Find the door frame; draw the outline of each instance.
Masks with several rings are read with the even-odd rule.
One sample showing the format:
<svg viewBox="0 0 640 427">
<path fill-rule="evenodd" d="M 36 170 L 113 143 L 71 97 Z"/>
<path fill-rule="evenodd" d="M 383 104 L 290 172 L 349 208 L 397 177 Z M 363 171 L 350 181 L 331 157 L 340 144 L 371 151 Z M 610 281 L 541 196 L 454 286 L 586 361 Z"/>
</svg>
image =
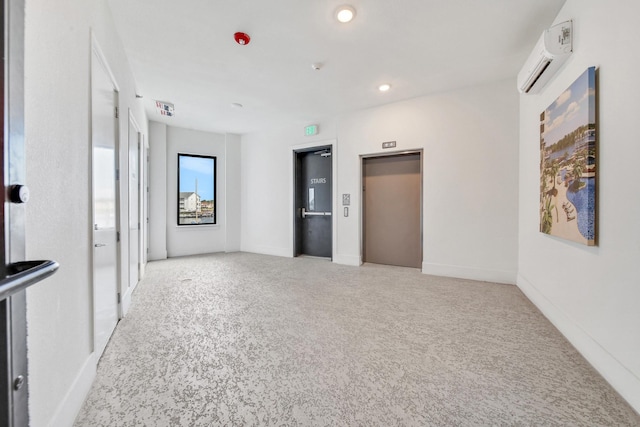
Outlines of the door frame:
<svg viewBox="0 0 640 427">
<path fill-rule="evenodd" d="M 2 21 L 0 22 L 2 59 L 3 110 L 2 123 L 3 140 L 0 149 L 4 151 L 0 159 L 3 163 L 3 176 L 1 180 L 5 189 L 3 200 L 3 220 L 0 240 L 3 253 L 0 259 L 1 278 L 5 278 L 7 274 L 6 265 L 26 259 L 25 240 L 25 221 L 26 213 L 24 204 L 10 203 L 7 190 L 13 184 L 26 184 L 25 148 L 24 139 L 24 63 L 25 1 L 1 0 L 0 5 L 2 12 Z M 15 426 L 27 426 L 29 422 L 29 380 L 27 334 L 27 305 L 26 290 L 22 290 L 0 301 L 0 425 Z M 23 378 L 22 386 L 16 387 L 16 381 L 21 375 Z"/>
<path fill-rule="evenodd" d="M 289 176 L 290 181 L 289 186 L 290 190 L 289 195 L 289 215 L 290 233 L 289 240 L 290 244 L 289 251 L 291 257 L 296 257 L 295 236 L 295 226 L 296 214 L 295 197 L 296 175 L 296 154 L 300 152 L 310 151 L 316 148 L 325 147 L 331 147 L 332 185 L 332 213 L 331 217 L 332 227 L 332 262 L 336 259 L 337 239 L 337 165 L 336 147 L 337 147 L 336 139 L 322 140 L 290 146 L 290 167 Z"/>
<path fill-rule="evenodd" d="M 115 191 L 116 232 L 118 236 L 116 240 L 116 285 L 118 305 L 118 320 L 124 316 L 122 300 L 121 297 L 123 288 L 122 277 L 122 238 L 121 225 L 122 221 L 121 206 L 121 184 L 120 175 L 121 169 L 120 118 L 118 113 L 118 118 L 114 118 L 115 133 L 114 166 L 116 168 Z M 113 86 L 115 94 L 115 105 L 119 109 L 120 88 L 115 78 L 115 76 L 92 30 L 91 33 L 91 61 L 97 60 L 97 65 L 101 67 L 107 74 Z M 94 353 L 96 350 L 96 304 L 95 297 L 96 293 L 95 272 L 95 265 L 92 244 L 92 251 L 90 264 L 91 272 L 92 292 L 94 296 L 92 306 L 94 329 L 93 327 L 93 337 L 92 341 Z M 92 134 L 93 128 L 90 120 L 89 129 L 89 136 L 91 143 L 91 148 L 89 151 L 89 173 L 93 178 L 93 141 Z M 93 225 L 95 222 L 93 183 L 89 191 L 89 198 L 91 206 L 91 228 L 90 232 L 93 237 Z M 90 96 L 89 105 L 91 105 L 92 88 L 90 88 Z M 98 359 L 102 355 L 96 355 Z"/>
<path fill-rule="evenodd" d="M 409 149 L 407 150 L 400 150 L 389 152 L 382 152 L 366 154 L 361 154 L 359 161 L 360 170 L 359 177 L 359 195 L 361 203 L 359 207 L 360 239 L 360 250 L 359 254 L 360 260 L 360 264 L 364 263 L 363 255 L 364 253 L 364 241 L 365 237 L 364 232 L 365 228 L 364 219 L 364 180 L 364 163 L 365 159 L 402 156 L 403 155 L 418 154 L 420 157 L 420 242 L 420 257 L 422 261 L 420 270 L 423 271 L 424 261 L 424 149 Z"/>
<path fill-rule="evenodd" d="M 141 245 L 140 249 L 141 253 L 141 259 L 140 278 L 144 277 L 149 252 L 148 243 L 149 209 L 149 147 L 148 138 L 145 138 L 145 134 L 141 133 L 141 150 L 142 155 L 141 164 L 141 186 L 140 190 L 141 200 Z"/>
<path fill-rule="evenodd" d="M 142 242 L 141 238 L 143 233 L 142 220 L 142 179 L 143 172 L 141 168 L 142 164 L 142 154 L 143 134 L 140 126 L 135 118 L 131 109 L 129 107 L 127 118 L 127 178 L 126 182 L 127 194 L 127 203 L 128 209 L 126 218 L 127 232 L 128 256 L 126 262 L 127 266 L 126 283 L 122 282 L 121 295 L 121 318 L 128 312 L 131 302 L 131 296 L 142 276 L 142 266 L 141 249 Z M 131 129 L 133 129 L 136 135 L 135 140 L 137 156 L 138 194 L 138 198 L 134 202 L 137 206 L 138 210 L 138 214 L 136 219 L 138 224 L 138 237 L 135 242 L 132 242 L 131 235 L 131 211 L 132 207 L 130 189 L 130 177 L 131 171 L 129 167 L 131 164 L 130 154 L 132 141 L 129 139 L 131 135 Z M 131 269 L 132 244 L 136 244 L 135 253 L 137 256 L 137 279 L 135 283 L 131 283 Z"/>
</svg>

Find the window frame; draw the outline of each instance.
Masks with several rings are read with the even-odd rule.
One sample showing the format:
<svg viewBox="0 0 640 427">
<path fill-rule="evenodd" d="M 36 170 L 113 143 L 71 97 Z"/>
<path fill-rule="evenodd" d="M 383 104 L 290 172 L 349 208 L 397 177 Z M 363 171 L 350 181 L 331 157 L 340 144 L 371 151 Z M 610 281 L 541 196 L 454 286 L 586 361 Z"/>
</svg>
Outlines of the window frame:
<svg viewBox="0 0 640 427">
<path fill-rule="evenodd" d="M 177 204 L 176 209 L 177 215 L 176 222 L 178 227 L 189 226 L 205 226 L 218 225 L 217 218 L 217 188 L 217 156 L 187 153 L 177 153 Z M 212 182 L 208 183 L 208 173 L 198 172 L 197 173 L 190 169 L 191 173 L 190 176 L 199 179 L 204 178 L 205 192 L 211 192 L 211 216 L 206 215 L 202 207 L 202 201 L 206 202 L 210 200 L 206 198 L 199 199 L 202 193 L 195 188 L 191 193 L 196 193 L 196 203 L 194 220 L 187 223 L 181 223 L 181 218 L 192 218 L 189 216 L 180 216 L 184 212 L 192 212 L 190 211 L 184 211 L 181 202 L 184 198 L 180 195 L 191 191 L 181 191 L 181 180 L 187 180 L 182 175 L 187 169 L 184 165 L 181 171 L 182 158 L 187 159 L 205 159 L 212 160 L 211 178 Z M 213 222 L 198 222 L 199 219 L 211 217 Z M 201 216 L 198 216 L 198 211 Z"/>
</svg>

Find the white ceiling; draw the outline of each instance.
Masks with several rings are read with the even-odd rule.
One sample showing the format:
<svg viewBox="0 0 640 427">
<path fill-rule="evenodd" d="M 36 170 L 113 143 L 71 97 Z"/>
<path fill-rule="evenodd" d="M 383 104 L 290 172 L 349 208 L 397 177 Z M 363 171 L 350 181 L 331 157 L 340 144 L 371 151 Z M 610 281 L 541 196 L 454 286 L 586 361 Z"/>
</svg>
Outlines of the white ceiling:
<svg viewBox="0 0 640 427">
<path fill-rule="evenodd" d="M 114 19 L 150 119 L 181 127 L 218 132 L 246 133 L 284 124 L 307 124 L 342 113 L 438 92 L 509 78 L 514 78 L 542 32 L 550 24 L 566 0 L 186 0 L 109 0 Z M 357 9 L 356 17 L 350 24 L 342 24 L 333 19 L 336 8 L 346 2 Z M 167 119 L 156 112 L 154 99 L 175 103 L 175 116 Z M 251 41 L 247 46 L 236 45 L 233 35 L 238 30 L 251 35 Z M 393 86 L 389 92 L 381 93 L 376 88 L 385 81 Z M 312 70 L 311 63 L 323 63 L 320 71 Z M 241 103 L 245 108 L 233 108 L 231 103 Z"/>
</svg>

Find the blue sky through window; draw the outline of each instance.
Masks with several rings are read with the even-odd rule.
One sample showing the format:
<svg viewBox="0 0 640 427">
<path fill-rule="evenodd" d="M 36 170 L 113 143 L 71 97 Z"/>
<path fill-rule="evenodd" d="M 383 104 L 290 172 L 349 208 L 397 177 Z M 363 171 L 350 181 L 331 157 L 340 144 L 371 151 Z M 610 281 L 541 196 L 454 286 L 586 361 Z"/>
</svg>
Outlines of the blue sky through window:
<svg viewBox="0 0 640 427">
<path fill-rule="evenodd" d="M 214 158 L 204 157 L 197 157 L 179 154 L 179 172 L 180 192 L 196 192 L 196 179 L 197 181 L 197 187 L 201 200 L 213 200 L 214 196 L 214 187 L 215 183 L 214 168 Z"/>
</svg>

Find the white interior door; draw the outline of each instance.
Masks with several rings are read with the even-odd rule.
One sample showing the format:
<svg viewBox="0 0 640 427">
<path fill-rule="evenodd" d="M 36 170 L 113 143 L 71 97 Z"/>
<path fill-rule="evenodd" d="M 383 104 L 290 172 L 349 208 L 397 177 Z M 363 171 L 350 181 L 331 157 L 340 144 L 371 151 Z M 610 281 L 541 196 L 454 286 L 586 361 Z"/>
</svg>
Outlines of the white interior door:
<svg viewBox="0 0 640 427">
<path fill-rule="evenodd" d="M 92 111 L 92 176 L 93 250 L 94 324 L 94 351 L 101 356 L 118 321 L 118 272 L 117 223 L 117 152 L 117 121 L 116 117 L 117 93 L 111 77 L 95 50 L 92 56 L 91 79 Z"/>
<path fill-rule="evenodd" d="M 142 223 L 140 240 L 141 254 L 141 261 L 140 278 L 144 277 L 144 270 L 147 262 L 148 246 L 148 226 L 149 220 L 148 216 L 149 196 L 149 149 L 144 134 L 141 134 L 141 140 L 142 157 L 141 161 L 142 169 L 141 195 L 141 225 Z"/>
<path fill-rule="evenodd" d="M 128 139 L 129 177 L 128 175 L 129 200 L 129 217 L 128 221 L 129 237 L 129 280 L 127 294 L 127 298 L 130 298 L 130 294 L 138 283 L 140 270 L 140 240 L 139 242 L 140 234 L 140 179 L 139 175 L 140 165 L 141 132 L 133 116 L 130 111 L 129 116 Z"/>
</svg>

